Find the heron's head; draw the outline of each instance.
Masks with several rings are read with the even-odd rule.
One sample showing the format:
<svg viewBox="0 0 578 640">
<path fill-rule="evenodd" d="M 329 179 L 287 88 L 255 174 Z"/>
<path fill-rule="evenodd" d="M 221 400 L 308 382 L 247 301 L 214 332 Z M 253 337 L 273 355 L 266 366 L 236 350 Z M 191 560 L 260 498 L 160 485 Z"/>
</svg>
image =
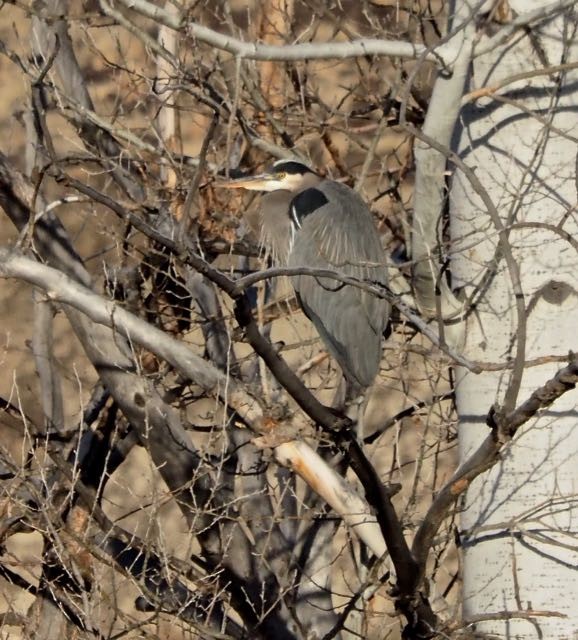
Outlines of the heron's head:
<svg viewBox="0 0 578 640">
<path fill-rule="evenodd" d="M 260 174 L 229 181 L 219 182 L 216 186 L 233 189 L 240 188 L 257 191 L 269 192 L 282 190 L 297 193 L 302 191 L 319 183 L 323 178 L 305 165 L 297 161 L 291 160 L 279 160 L 273 164 L 271 168 Z"/>
</svg>

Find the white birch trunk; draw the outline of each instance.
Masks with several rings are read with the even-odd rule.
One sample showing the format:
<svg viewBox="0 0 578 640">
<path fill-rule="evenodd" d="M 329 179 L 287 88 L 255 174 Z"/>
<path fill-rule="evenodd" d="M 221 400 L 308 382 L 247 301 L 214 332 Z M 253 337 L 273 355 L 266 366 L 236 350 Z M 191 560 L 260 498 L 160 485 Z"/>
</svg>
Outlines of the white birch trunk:
<svg viewBox="0 0 578 640">
<path fill-rule="evenodd" d="M 517 341 L 526 338 L 525 360 L 578 350 L 578 228 L 576 166 L 578 127 L 578 72 L 574 69 L 560 76 L 553 73 L 518 81 L 496 92 L 516 101 L 516 106 L 489 97 L 464 106 L 457 144 L 461 158 L 473 169 L 493 201 L 509 234 L 509 243 L 520 272 L 525 307 L 526 329 L 519 323 L 511 275 L 502 256 L 476 310 L 467 318 L 465 356 L 485 362 L 505 362 L 516 353 Z M 477 479 L 468 490 L 461 521 L 464 559 L 464 618 L 477 630 L 501 638 L 577 639 L 578 633 L 578 392 L 572 390 L 518 433 L 498 465 Z M 491 266 L 498 247 L 498 230 L 466 177 L 456 170 L 451 189 L 452 276 L 454 286 L 463 286 L 469 295 Z M 462 369 L 457 372 L 457 402 L 460 419 L 460 457 L 464 460 L 488 433 L 485 419 L 492 404 L 502 404 L 513 375 L 511 369 L 476 376 Z M 543 68 L 545 63 L 525 33 L 519 32 L 507 43 L 474 61 L 470 90 L 491 85 L 515 74 Z M 535 33 L 544 47 L 548 66 L 577 61 L 576 15 L 550 19 Z M 516 405 L 563 366 L 562 362 L 524 368 Z M 509 3 L 518 14 L 547 6 L 542 0 L 516 0 Z M 519 225 L 538 222 L 540 227 Z"/>
</svg>

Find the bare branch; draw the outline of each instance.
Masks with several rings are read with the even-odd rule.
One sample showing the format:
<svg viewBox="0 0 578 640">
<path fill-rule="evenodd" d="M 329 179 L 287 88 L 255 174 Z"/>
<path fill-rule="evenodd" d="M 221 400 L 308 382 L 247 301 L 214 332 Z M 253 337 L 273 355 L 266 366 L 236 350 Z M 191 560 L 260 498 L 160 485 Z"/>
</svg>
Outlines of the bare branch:
<svg viewBox="0 0 578 640">
<path fill-rule="evenodd" d="M 575 359 L 566 367 L 558 371 L 555 376 L 541 387 L 535 390 L 527 400 L 510 413 L 493 417 L 494 421 L 501 430 L 506 432 L 509 438 L 513 437 L 517 430 L 541 410 L 549 406 L 565 393 L 574 389 L 578 383 L 578 360 Z"/>
<path fill-rule="evenodd" d="M 492 430 L 475 452 L 460 466 L 435 498 L 415 536 L 412 547 L 412 551 L 420 566 L 420 572 L 424 571 L 433 539 L 452 506 L 458 498 L 470 485 L 475 478 L 495 465 L 500 459 L 499 454 L 504 445 L 512 439 L 520 427 L 531 419 L 541 410 L 549 406 L 564 394 L 574 389 L 578 383 L 578 360 L 574 360 L 566 367 L 558 371 L 554 377 L 532 393 L 530 397 L 516 409 L 509 413 L 498 413 L 492 409 L 488 417 L 488 423 Z"/>
<path fill-rule="evenodd" d="M 545 5 L 523 14 L 517 16 L 509 23 L 505 25 L 491 38 L 480 42 L 474 49 L 474 56 L 478 57 L 494 50 L 506 42 L 516 31 L 533 24 L 537 22 L 541 22 L 576 5 L 576 0 L 556 0 Z"/>
<path fill-rule="evenodd" d="M 94 322 L 110 328 L 120 333 L 131 341 L 144 347 L 170 363 L 185 376 L 208 391 L 215 393 L 228 387 L 234 398 L 239 393 L 245 404 L 235 404 L 235 409 L 250 423 L 255 423 L 254 410 L 249 408 L 255 402 L 234 386 L 226 376 L 169 335 L 127 311 L 113 301 L 107 301 L 57 270 L 4 249 L 0 249 L 0 260 L 3 277 L 18 277 L 43 289 L 51 301 L 68 305 L 80 311 Z"/>
<path fill-rule="evenodd" d="M 282 464 L 292 469 L 306 481 L 308 485 L 340 514 L 348 525 L 367 545 L 378 559 L 386 554 L 386 547 L 375 517 L 367 508 L 367 504 L 338 473 L 326 464 L 324 460 L 305 443 L 297 441 L 293 441 L 282 444 L 275 449 L 275 457 Z"/>
<path fill-rule="evenodd" d="M 158 23 L 179 31 L 184 31 L 191 37 L 228 52 L 241 59 L 290 61 L 320 59 L 339 59 L 377 55 L 414 59 L 420 57 L 426 49 L 424 46 L 402 41 L 375 39 L 369 38 L 355 40 L 351 42 L 305 43 L 281 46 L 245 42 L 229 35 L 223 34 L 193 22 L 186 22 L 182 16 L 171 15 L 165 10 L 145 0 L 120 0 L 125 7 L 132 9 Z M 425 60 L 437 62 L 445 56 L 441 50 L 425 55 Z"/>
<path fill-rule="evenodd" d="M 253 284 L 267 278 L 297 275 L 309 275 L 313 277 L 331 278 L 345 284 L 355 286 L 376 296 L 387 300 L 400 311 L 400 313 L 419 329 L 419 331 L 451 358 L 454 362 L 463 366 L 474 373 L 481 373 L 485 365 L 467 359 L 454 349 L 446 344 L 444 340 L 429 326 L 427 322 L 411 310 L 409 306 L 403 302 L 402 297 L 395 294 L 387 287 L 380 284 L 378 285 L 345 275 L 335 271 L 314 269 L 306 267 L 275 267 L 240 278 L 234 283 L 233 292 L 243 291 Z"/>
<path fill-rule="evenodd" d="M 551 75 L 572 70 L 578 68 L 578 62 L 564 63 L 566 64 L 555 65 L 539 69 L 518 73 L 503 79 L 496 83 L 489 86 L 481 87 L 470 92 L 463 96 L 461 105 L 462 107 L 471 102 L 483 97 L 491 96 L 502 88 L 520 81 L 529 79 L 545 75 Z"/>
</svg>

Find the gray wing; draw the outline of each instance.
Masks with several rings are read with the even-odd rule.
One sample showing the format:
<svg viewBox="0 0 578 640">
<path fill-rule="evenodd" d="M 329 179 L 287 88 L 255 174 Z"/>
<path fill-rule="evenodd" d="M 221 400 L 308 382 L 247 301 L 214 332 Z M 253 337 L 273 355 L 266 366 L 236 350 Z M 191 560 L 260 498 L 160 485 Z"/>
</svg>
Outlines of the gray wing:
<svg viewBox="0 0 578 640">
<path fill-rule="evenodd" d="M 321 190 L 329 201 L 300 219 L 301 227 L 296 232 L 288 259 L 289 266 L 336 270 L 346 275 L 385 284 L 387 280 L 385 257 L 371 213 L 359 196 L 345 185 L 324 181 L 316 189 Z M 339 363 L 346 377 L 355 385 L 366 387 L 372 384 L 380 364 L 382 335 L 389 316 L 389 306 L 387 302 L 357 288 L 331 279 L 308 276 L 294 276 L 292 281 L 304 311 L 314 324 L 329 351 Z"/>
</svg>

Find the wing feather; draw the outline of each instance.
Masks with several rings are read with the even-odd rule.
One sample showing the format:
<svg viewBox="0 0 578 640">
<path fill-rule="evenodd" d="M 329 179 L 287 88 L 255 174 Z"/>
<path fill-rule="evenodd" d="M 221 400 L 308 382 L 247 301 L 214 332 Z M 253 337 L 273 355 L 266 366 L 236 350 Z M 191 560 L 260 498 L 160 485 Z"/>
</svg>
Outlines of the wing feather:
<svg viewBox="0 0 578 640">
<path fill-rule="evenodd" d="M 301 228 L 296 231 L 294 243 L 288 257 L 289 266 L 336 270 L 346 275 L 374 282 L 387 283 L 385 256 L 371 213 L 359 196 L 345 185 L 324 180 L 317 188 L 322 190 L 329 201 L 303 219 Z M 333 279 L 307 276 L 296 276 L 291 279 L 304 311 L 315 325 L 327 347 L 338 362 L 347 378 L 356 385 L 366 387 L 372 383 L 380 364 L 382 335 L 389 317 L 389 307 L 387 302 L 350 285 L 344 285 Z"/>
</svg>

